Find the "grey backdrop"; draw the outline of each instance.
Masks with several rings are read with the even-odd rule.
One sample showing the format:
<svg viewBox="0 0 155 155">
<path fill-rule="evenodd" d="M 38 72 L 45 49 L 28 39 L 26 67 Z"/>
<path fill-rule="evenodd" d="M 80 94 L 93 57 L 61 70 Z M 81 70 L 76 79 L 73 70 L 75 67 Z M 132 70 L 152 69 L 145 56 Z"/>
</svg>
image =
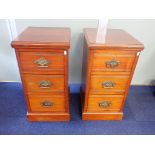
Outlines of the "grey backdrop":
<svg viewBox="0 0 155 155">
<path fill-rule="evenodd" d="M 114 19 L 109 21 L 108 28 L 116 28 L 125 30 L 131 34 L 145 45 L 145 50 L 141 53 L 132 82 L 132 84 L 141 85 L 149 85 L 155 78 L 155 60 L 154 62 L 155 54 L 155 20 L 140 20 L 136 19 L 132 20 L 126 19 Z M 62 27 L 71 27 L 71 45 L 69 57 L 69 82 L 73 84 L 79 84 L 81 81 L 81 73 L 83 42 L 82 31 L 83 33 L 83 28 L 88 27 L 97 27 L 98 23 L 98 19 L 72 19 L 74 20 L 68 19 L 45 19 L 47 20 L 41 19 L 19 19 L 15 21 L 18 33 L 22 32 L 26 27 L 31 26 L 39 26 Z M 20 78 L 16 61 L 15 55 L 10 45 L 9 32 L 5 20 L 1 18 L 0 23 L 0 81 L 20 81 Z"/>
</svg>

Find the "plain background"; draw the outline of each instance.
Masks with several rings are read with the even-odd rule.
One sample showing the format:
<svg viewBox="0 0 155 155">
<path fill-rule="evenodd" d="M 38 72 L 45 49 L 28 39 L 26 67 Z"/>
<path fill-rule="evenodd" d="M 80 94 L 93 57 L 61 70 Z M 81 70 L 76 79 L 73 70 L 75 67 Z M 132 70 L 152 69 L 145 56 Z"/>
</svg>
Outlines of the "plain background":
<svg viewBox="0 0 155 155">
<path fill-rule="evenodd" d="M 141 54 L 138 63 L 133 77 L 132 84 L 137 85 L 152 85 L 155 78 L 155 48 L 154 41 L 155 43 L 155 20 L 151 19 L 109 19 L 108 28 L 124 29 L 125 30 L 132 35 L 137 39 L 144 44 L 145 48 Z M 22 31 L 29 26 L 62 27 L 71 27 L 71 46 L 69 54 L 69 84 L 80 84 L 81 80 L 82 61 L 83 43 L 83 28 L 88 27 L 98 27 L 98 19 L 16 19 L 15 22 L 18 34 Z M 0 77 L 0 81 L 20 81 L 20 77 L 17 64 L 15 55 L 12 48 L 11 49 L 10 42 L 9 33 L 5 19 L 0 19 L 0 28 L 1 32 L 0 37 L 0 70 L 1 72 Z"/>
</svg>

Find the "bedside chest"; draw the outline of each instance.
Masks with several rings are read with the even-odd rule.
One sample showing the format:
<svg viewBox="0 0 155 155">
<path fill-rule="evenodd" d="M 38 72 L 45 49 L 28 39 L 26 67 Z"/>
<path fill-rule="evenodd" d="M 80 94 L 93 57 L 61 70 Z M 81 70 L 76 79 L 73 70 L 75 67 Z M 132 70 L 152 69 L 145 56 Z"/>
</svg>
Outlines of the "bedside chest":
<svg viewBox="0 0 155 155">
<path fill-rule="evenodd" d="M 69 102 L 68 79 L 68 50 L 70 46 L 70 28 L 57 28 L 29 27 L 14 40 L 11 44 L 13 48 L 15 48 L 16 55 L 18 63 L 25 95 L 27 106 L 28 111 L 27 113 L 27 117 L 29 121 L 69 121 L 70 117 L 69 112 Z"/>
<path fill-rule="evenodd" d="M 96 44 L 96 38 L 97 30 L 92 28 L 85 28 L 84 31 L 84 40 L 83 65 L 82 76 L 81 95 L 83 112 L 82 113 L 82 120 L 121 120 L 123 116 L 123 109 L 132 77 L 135 69 L 138 58 L 140 53 L 144 48 L 142 44 L 126 32 L 122 30 L 112 29 L 107 29 L 106 43 Z"/>
</svg>

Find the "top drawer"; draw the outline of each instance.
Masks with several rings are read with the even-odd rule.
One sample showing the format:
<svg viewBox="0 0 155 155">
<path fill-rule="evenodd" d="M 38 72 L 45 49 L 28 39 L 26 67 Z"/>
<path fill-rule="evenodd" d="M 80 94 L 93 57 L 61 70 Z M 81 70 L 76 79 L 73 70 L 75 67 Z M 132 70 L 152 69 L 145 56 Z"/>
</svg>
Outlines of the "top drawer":
<svg viewBox="0 0 155 155">
<path fill-rule="evenodd" d="M 101 71 L 120 72 L 127 72 L 131 71 L 135 58 L 135 53 L 130 53 L 132 54 L 128 53 L 124 54 L 124 52 L 114 52 L 104 51 L 106 52 L 102 51 L 104 52 L 94 52 L 93 58 L 92 69 L 94 71 L 98 71 L 102 72 Z"/>
<path fill-rule="evenodd" d="M 61 52 L 39 52 L 41 51 L 37 52 L 29 51 L 31 52 L 21 51 L 23 52 L 19 52 L 19 56 L 21 68 L 23 73 L 33 73 L 50 74 L 64 74 L 64 55 L 63 51 Z"/>
</svg>

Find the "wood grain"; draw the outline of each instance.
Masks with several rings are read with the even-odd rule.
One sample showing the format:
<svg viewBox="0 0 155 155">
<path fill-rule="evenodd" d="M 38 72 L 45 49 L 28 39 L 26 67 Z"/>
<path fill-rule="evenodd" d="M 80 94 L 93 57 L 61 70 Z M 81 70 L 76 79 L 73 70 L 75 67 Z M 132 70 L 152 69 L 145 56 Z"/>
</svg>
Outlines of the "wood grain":
<svg viewBox="0 0 155 155">
<path fill-rule="evenodd" d="M 101 96 L 97 95 L 89 95 L 87 111 L 90 112 L 110 112 L 108 111 L 113 112 L 118 112 L 120 111 L 124 96 L 122 95 L 99 95 Z M 106 101 L 112 103 L 107 107 L 100 107 L 100 105 L 99 104 L 103 102 Z"/>
<path fill-rule="evenodd" d="M 69 49 L 70 45 L 70 29 L 68 28 L 61 28 L 43 27 L 29 27 L 25 30 L 11 43 L 12 47 L 17 49 L 18 48 L 22 49 L 25 48 L 44 48 L 61 49 Z"/>
<path fill-rule="evenodd" d="M 21 64 L 22 72 L 24 73 L 28 73 L 45 74 L 64 74 L 64 52 L 62 51 L 58 53 L 57 54 L 56 50 L 53 52 L 47 52 L 43 50 L 32 50 L 34 51 L 24 52 L 26 51 L 19 52 L 19 61 L 23 62 Z M 39 59 L 43 58 L 49 61 L 48 67 L 39 67 L 36 63 L 35 65 L 35 61 L 39 60 Z"/>
<path fill-rule="evenodd" d="M 93 121 L 91 120 L 97 121 L 101 121 L 99 120 L 106 121 L 113 121 L 118 120 L 116 121 L 120 120 L 118 121 L 122 120 L 123 116 L 123 113 L 121 112 L 115 112 L 111 113 L 113 112 L 107 113 L 95 113 L 89 112 L 85 113 L 85 111 L 82 115 L 82 120 L 88 120 Z"/>
<path fill-rule="evenodd" d="M 91 75 L 90 86 L 90 95 L 91 93 L 94 94 L 124 94 L 129 80 L 129 76 L 118 76 L 108 75 L 110 76 L 106 75 L 93 75 L 92 77 Z M 109 82 L 113 84 L 115 86 L 111 87 L 108 87 L 104 86 L 106 82 Z"/>
<path fill-rule="evenodd" d="M 82 120 L 121 120 L 123 117 L 123 109 L 124 105 L 128 92 L 130 84 L 136 65 L 140 53 L 144 48 L 143 44 L 138 41 L 126 32 L 122 30 L 108 30 L 106 38 L 106 42 L 100 44 L 96 43 L 96 29 L 86 28 L 84 31 L 84 55 L 86 60 L 83 60 L 83 66 L 82 79 L 83 79 L 81 87 L 81 93 L 82 111 Z M 115 83 L 114 87 L 108 88 L 103 87 L 103 83 L 110 82 Z M 100 107 L 100 103 L 110 105 L 105 108 L 104 106 Z"/>
<path fill-rule="evenodd" d="M 40 113 L 36 112 L 38 113 L 34 112 L 36 113 L 27 113 L 27 117 L 28 121 L 35 122 L 41 122 L 39 121 L 44 122 L 56 122 L 54 121 L 58 122 L 65 121 L 70 121 L 70 115 L 67 113 L 62 113 L 64 112 L 58 113 Z"/>
<path fill-rule="evenodd" d="M 68 52 L 70 45 L 70 32 L 69 28 L 41 28 L 29 27 L 13 41 L 12 41 L 11 45 L 15 48 L 16 55 L 21 76 L 26 103 L 28 112 L 27 113 L 27 117 L 29 121 L 69 121 L 70 119 L 69 109 L 68 72 Z M 40 83 L 41 81 L 51 82 L 51 87 L 47 88 L 40 88 Z M 41 66 L 36 63 L 40 59 L 47 63 L 45 66 Z"/>
<path fill-rule="evenodd" d="M 107 72 L 107 71 L 112 72 L 130 72 L 132 68 L 133 63 L 136 56 L 136 53 L 123 53 L 123 50 L 122 52 L 118 51 L 110 51 L 110 49 L 107 53 L 107 50 L 105 50 L 100 51 L 94 51 L 93 58 L 92 70 L 94 71 L 98 71 Z M 117 62 L 119 62 L 118 66 L 117 66 L 113 68 L 108 67 L 106 64 L 108 62 L 113 60 Z"/>
<path fill-rule="evenodd" d="M 34 94 L 36 95 L 28 95 L 29 103 L 30 103 L 30 107 L 32 112 L 65 112 L 65 101 L 64 96 L 58 95 L 54 95 L 48 94 L 44 95 L 40 95 Z M 53 104 L 54 105 L 48 106 L 47 107 L 42 105 L 43 101 L 44 102 L 47 101 Z"/>
<path fill-rule="evenodd" d="M 136 39 L 128 33 L 126 31 L 119 29 L 108 29 L 107 32 L 105 40 L 105 43 L 96 43 L 97 29 L 95 28 L 85 28 L 84 31 L 85 36 L 87 43 L 89 49 L 95 49 L 95 50 L 99 49 L 103 50 L 104 49 L 111 49 L 128 50 L 132 52 L 136 51 L 140 51 L 144 49 L 144 48 L 143 44 Z"/>
<path fill-rule="evenodd" d="M 29 92 L 64 92 L 64 76 L 62 75 L 24 75 L 24 80 L 26 84 L 26 91 Z M 43 87 L 39 84 L 44 81 L 47 81 L 50 85 L 51 86 Z"/>
</svg>

